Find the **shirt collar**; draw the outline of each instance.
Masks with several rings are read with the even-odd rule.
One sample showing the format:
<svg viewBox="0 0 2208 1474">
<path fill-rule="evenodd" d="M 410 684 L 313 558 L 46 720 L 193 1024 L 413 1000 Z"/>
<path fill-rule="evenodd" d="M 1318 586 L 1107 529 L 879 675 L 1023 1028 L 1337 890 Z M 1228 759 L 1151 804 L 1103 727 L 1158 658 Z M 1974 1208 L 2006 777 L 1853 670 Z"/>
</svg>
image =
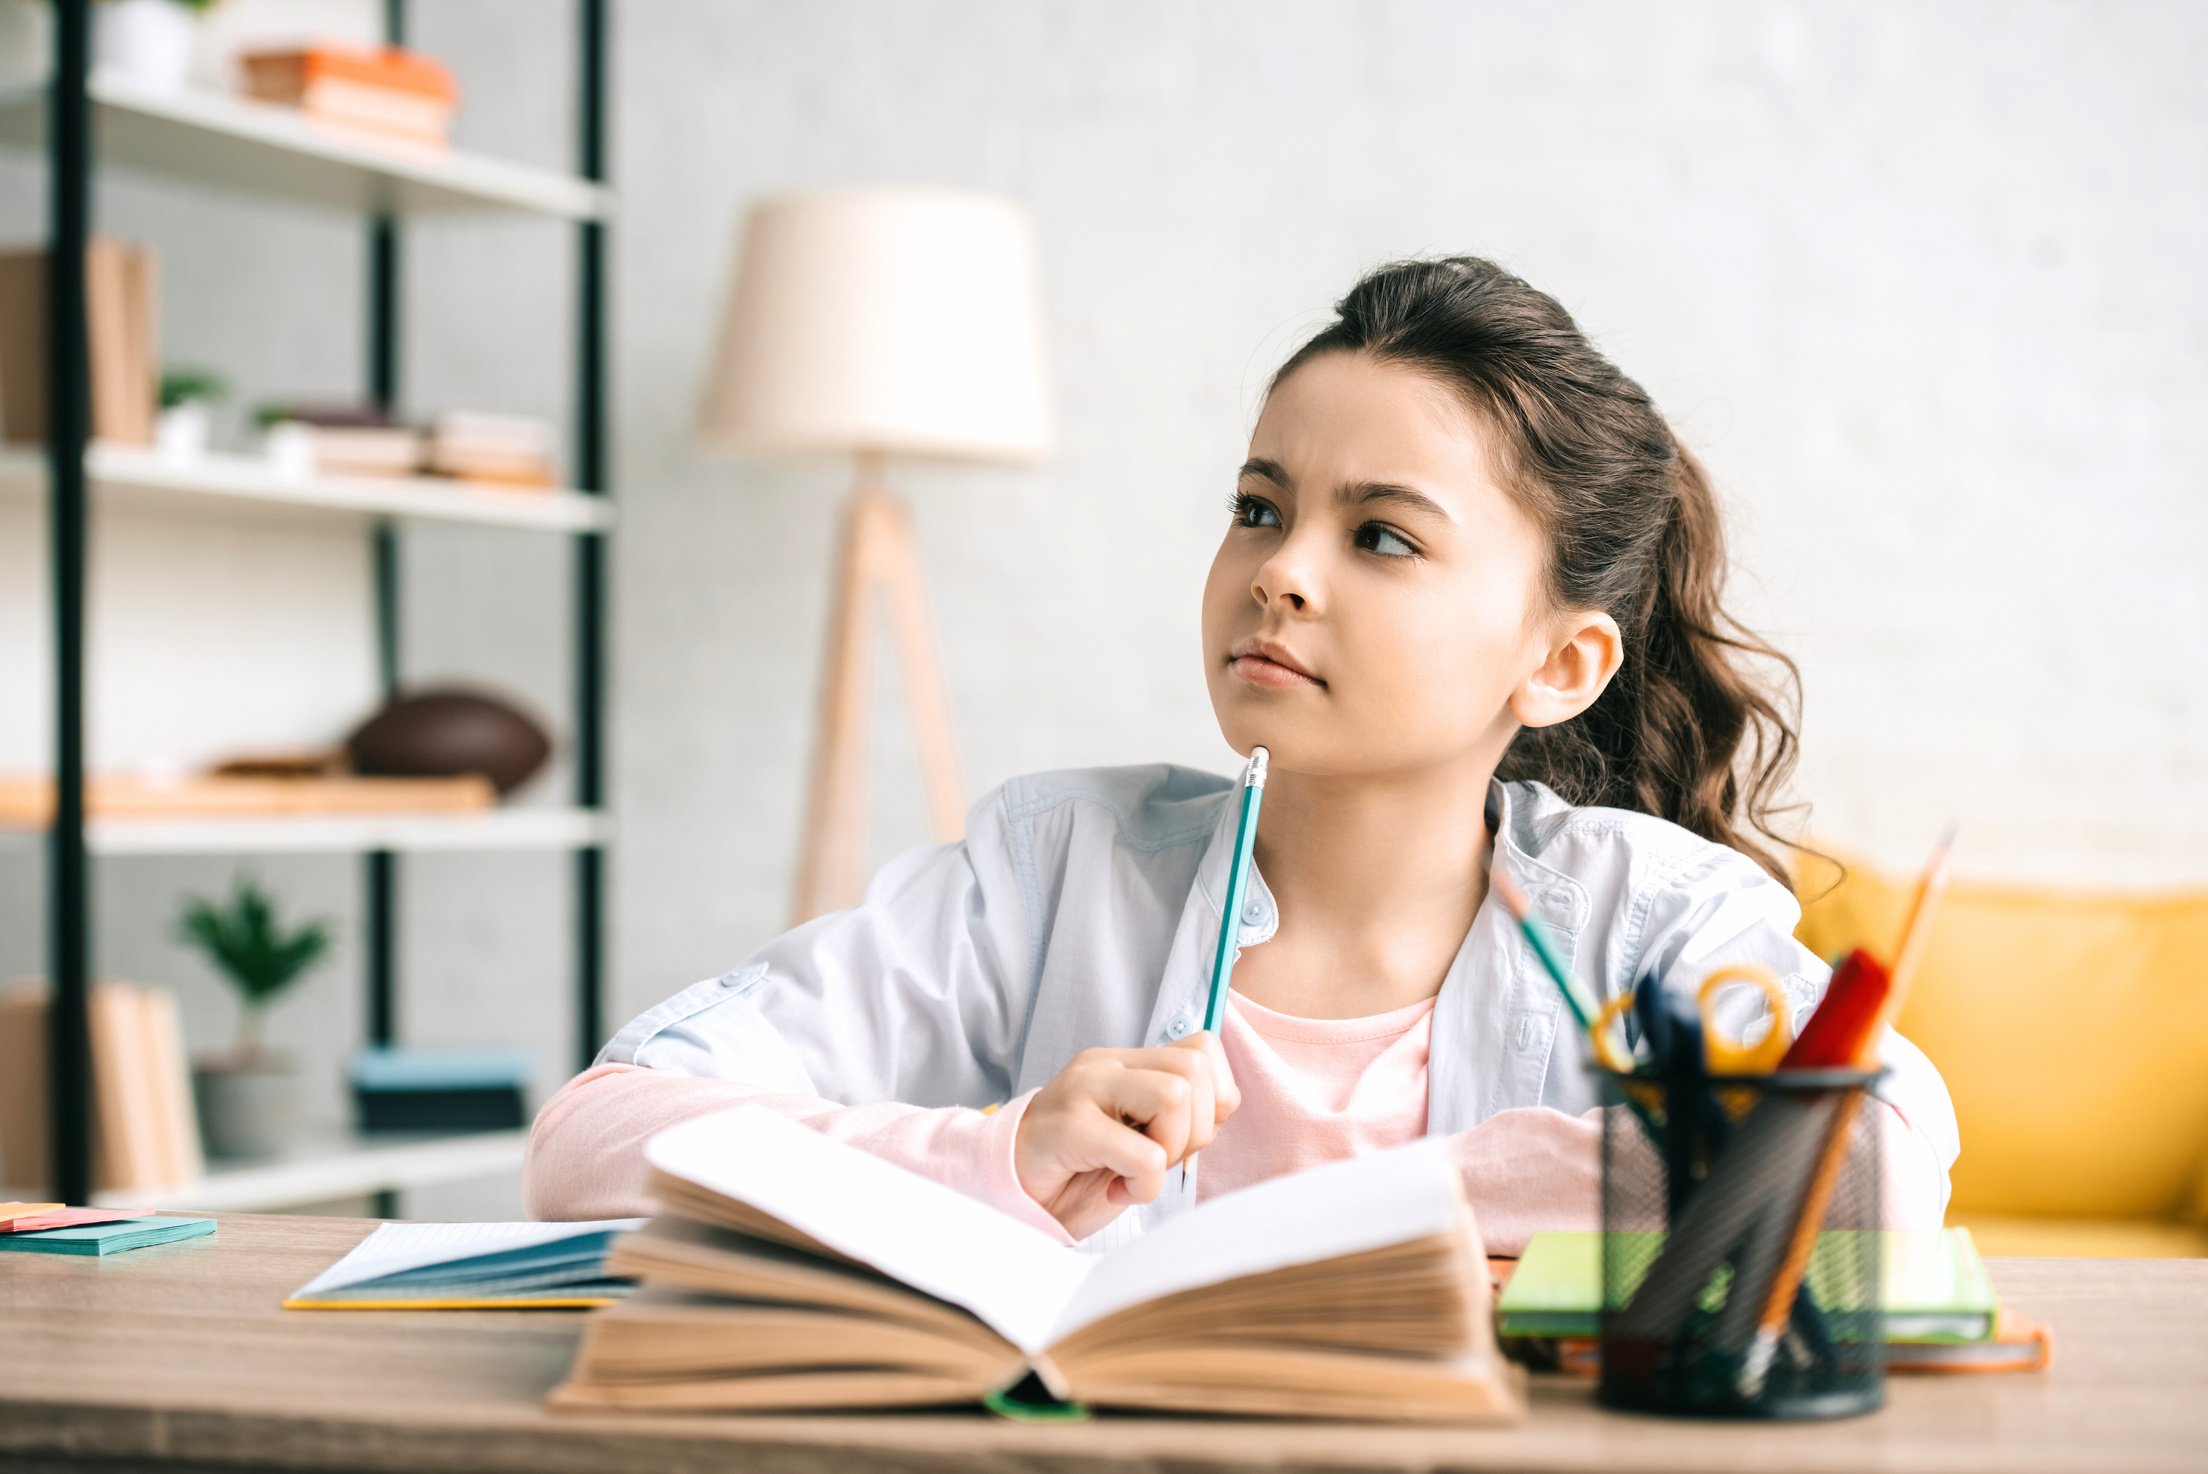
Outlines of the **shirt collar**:
<svg viewBox="0 0 2208 1474">
<path fill-rule="evenodd" d="M 1226 889 L 1242 799 L 1240 775 L 1227 791 L 1197 873 L 1197 888 L 1210 914 L 1214 936 Z M 1523 889 L 1529 880 L 1528 857 L 1514 831 L 1516 815 L 1510 785 L 1498 777 L 1491 777 L 1483 811 L 1494 848 L 1493 864 L 1499 865 Z M 1253 858 L 1243 900 L 1239 945 L 1249 946 L 1269 939 L 1278 928 L 1278 905 Z"/>
</svg>

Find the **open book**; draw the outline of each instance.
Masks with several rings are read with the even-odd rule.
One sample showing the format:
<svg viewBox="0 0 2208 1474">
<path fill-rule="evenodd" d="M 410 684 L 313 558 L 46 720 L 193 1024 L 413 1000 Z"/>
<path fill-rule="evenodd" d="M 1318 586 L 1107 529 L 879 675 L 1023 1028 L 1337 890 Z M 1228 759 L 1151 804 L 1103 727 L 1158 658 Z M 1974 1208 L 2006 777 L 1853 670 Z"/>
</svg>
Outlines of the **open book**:
<svg viewBox="0 0 2208 1474">
<path fill-rule="evenodd" d="M 661 1215 L 616 1245 L 607 1269 L 642 1280 L 632 1297 L 590 1315 L 569 1378 L 551 1394 L 554 1407 L 711 1410 L 875 1407 L 983 1401 L 1035 1381 L 1053 1397 L 1086 1404 L 1318 1417 L 1459 1421 L 1513 1419 L 1524 1412 L 1523 1372 L 1502 1360 L 1491 1326 L 1488 1268 L 1457 1170 L 1434 1139 L 1258 1184 L 1165 1219 L 1140 1238 L 1100 1256 L 1067 1247 L 961 1193 L 758 1108 L 739 1108 L 663 1131 L 646 1148 Z"/>
</svg>

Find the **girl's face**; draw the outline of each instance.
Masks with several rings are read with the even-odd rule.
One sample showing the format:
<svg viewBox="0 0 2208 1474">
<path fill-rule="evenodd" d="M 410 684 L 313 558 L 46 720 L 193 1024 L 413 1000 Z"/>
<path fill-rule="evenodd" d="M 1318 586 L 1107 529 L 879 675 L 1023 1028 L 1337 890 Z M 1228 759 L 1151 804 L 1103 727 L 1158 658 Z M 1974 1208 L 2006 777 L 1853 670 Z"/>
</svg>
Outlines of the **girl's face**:
<svg viewBox="0 0 2208 1474">
<path fill-rule="evenodd" d="M 1542 534 L 1498 484 L 1487 432 L 1450 392 L 1423 374 L 1358 353 L 1332 352 L 1307 361 L 1278 386 L 1261 413 L 1235 493 L 1231 524 L 1215 557 L 1204 593 L 1202 637 L 1209 694 L 1225 737 L 1238 752 L 1263 743 L 1277 768 L 1315 775 L 1409 775 L 1470 756 L 1493 766 L 1519 727 L 1561 720 L 1592 702 L 1616 667 L 1616 628 L 1604 614 L 1549 618 L 1540 591 Z"/>
</svg>

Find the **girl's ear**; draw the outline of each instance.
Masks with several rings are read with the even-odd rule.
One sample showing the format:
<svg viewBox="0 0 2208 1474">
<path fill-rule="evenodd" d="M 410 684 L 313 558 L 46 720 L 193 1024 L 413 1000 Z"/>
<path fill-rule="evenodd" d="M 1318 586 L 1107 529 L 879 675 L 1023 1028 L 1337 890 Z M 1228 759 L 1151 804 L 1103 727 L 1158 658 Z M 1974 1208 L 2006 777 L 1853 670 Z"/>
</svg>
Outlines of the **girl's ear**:
<svg viewBox="0 0 2208 1474">
<path fill-rule="evenodd" d="M 1508 704 L 1514 717 L 1525 728 L 1547 727 L 1573 718 L 1594 703 L 1623 664 L 1622 636 L 1614 619 L 1601 611 L 1587 611 L 1566 617 L 1545 660 L 1512 691 Z"/>
</svg>

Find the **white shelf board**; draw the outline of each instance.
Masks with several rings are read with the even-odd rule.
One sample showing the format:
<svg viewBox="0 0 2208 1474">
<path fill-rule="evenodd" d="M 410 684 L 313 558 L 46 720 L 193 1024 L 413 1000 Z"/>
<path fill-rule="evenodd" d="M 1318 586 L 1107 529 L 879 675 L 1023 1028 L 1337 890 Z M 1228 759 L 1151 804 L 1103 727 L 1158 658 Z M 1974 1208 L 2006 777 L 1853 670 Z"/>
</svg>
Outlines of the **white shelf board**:
<svg viewBox="0 0 2208 1474">
<path fill-rule="evenodd" d="M 419 213 L 459 210 L 512 209 L 568 219 L 602 218 L 611 213 L 611 192 L 589 180 L 467 153 L 375 141 L 319 128 L 294 109 L 205 89 L 154 91 L 109 73 L 95 72 L 88 82 L 100 163 L 206 183 L 249 193 L 368 212 Z M 50 115 L 47 91 L 43 87 L 0 90 L 0 142 L 43 147 Z"/>
<path fill-rule="evenodd" d="M 94 1195 L 93 1205 L 226 1212 L 267 1212 L 337 1199 L 474 1179 L 520 1170 L 528 1134 L 525 1128 L 470 1133 L 361 1134 L 335 1127 L 309 1133 L 277 1158 L 247 1162 L 211 1161 L 202 1177 L 172 1188 L 103 1191 Z"/>
<path fill-rule="evenodd" d="M 603 813 L 563 808 L 513 808 L 474 814 L 350 814 L 178 819 L 165 818 L 93 819 L 86 826 L 88 847 L 95 855 L 326 853 L 560 850 L 605 843 L 613 836 L 613 821 Z M 20 842 L 44 843 L 46 829 L 13 827 L 0 831 Z"/>
<path fill-rule="evenodd" d="M 86 474 L 93 494 L 103 502 L 155 509 L 211 505 L 251 512 L 290 508 L 327 516 L 461 522 L 557 532 L 601 531 L 613 525 L 616 512 L 608 499 L 575 490 L 509 489 L 436 477 L 333 477 L 288 475 L 260 457 L 215 453 L 175 460 L 149 447 L 96 442 L 86 452 Z M 46 457 L 39 449 L 19 447 L 0 452 L 0 494 L 43 496 L 47 482 Z"/>
</svg>

